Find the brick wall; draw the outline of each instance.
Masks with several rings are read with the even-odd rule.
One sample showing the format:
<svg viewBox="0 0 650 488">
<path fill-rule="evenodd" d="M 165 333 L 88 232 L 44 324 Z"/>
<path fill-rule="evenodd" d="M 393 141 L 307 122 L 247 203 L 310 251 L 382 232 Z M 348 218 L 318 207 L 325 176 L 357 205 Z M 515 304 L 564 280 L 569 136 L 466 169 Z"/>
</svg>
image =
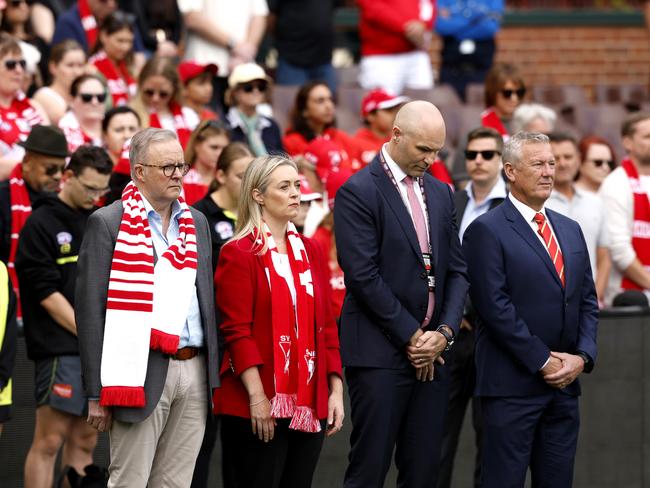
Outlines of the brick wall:
<svg viewBox="0 0 650 488">
<path fill-rule="evenodd" d="M 574 84 L 582 86 L 591 94 L 595 84 L 615 85 L 622 83 L 648 85 L 650 81 L 650 37 L 644 27 L 506 27 L 498 35 L 497 61 L 512 62 L 520 66 L 528 83 L 532 85 L 539 84 Z"/>
</svg>

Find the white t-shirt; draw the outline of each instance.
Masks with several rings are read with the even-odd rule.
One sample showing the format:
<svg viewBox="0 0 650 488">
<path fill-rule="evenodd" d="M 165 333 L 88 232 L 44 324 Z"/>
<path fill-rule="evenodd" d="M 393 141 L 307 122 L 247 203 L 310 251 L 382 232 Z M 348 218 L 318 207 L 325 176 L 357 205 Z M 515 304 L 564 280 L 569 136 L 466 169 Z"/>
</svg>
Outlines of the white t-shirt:
<svg viewBox="0 0 650 488">
<path fill-rule="evenodd" d="M 267 0 L 178 0 L 178 5 L 182 15 L 191 12 L 199 12 L 207 19 L 213 22 L 216 27 L 225 32 L 236 42 L 244 41 L 247 35 L 250 19 L 254 16 L 268 16 Z M 214 44 L 199 36 L 191 30 L 188 33 L 185 55 L 185 59 L 197 61 L 202 64 L 213 63 L 217 65 L 219 76 L 227 76 L 229 72 L 228 65 L 230 56 L 227 48 Z"/>
</svg>

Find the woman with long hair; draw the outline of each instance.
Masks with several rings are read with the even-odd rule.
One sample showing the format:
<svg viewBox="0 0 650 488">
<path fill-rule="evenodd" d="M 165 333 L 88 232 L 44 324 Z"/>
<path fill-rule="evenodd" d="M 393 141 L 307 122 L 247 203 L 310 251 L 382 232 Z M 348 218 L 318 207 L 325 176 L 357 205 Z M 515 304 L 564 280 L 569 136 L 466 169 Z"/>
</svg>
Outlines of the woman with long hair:
<svg viewBox="0 0 650 488">
<path fill-rule="evenodd" d="M 577 176 L 576 185 L 581 188 L 592 193 L 597 193 L 604 180 L 617 166 L 615 155 L 613 148 L 606 140 L 598 136 L 591 135 L 583 138 L 578 144 L 581 160 L 579 171 Z"/>
<path fill-rule="evenodd" d="M 208 192 L 210 185 L 214 181 L 217 170 L 218 161 L 223 149 L 227 146 L 230 141 L 229 133 L 223 123 L 211 120 L 207 120 L 200 123 L 192 133 L 185 150 L 185 161 L 191 165 L 191 169 L 183 179 L 183 187 L 186 201 L 190 206 L 204 197 Z"/>
<path fill-rule="evenodd" d="M 86 54 L 82 47 L 77 41 L 70 39 L 56 44 L 51 50 L 48 68 L 51 79 L 50 85 L 42 87 L 35 92 L 33 99 L 41 105 L 48 116 L 52 124 L 57 125 L 59 121 L 67 111 L 72 100 L 70 89 L 72 82 L 84 73 L 86 66 Z"/>
<path fill-rule="evenodd" d="M 102 147 L 102 123 L 105 114 L 107 91 L 102 78 L 98 75 L 86 74 L 74 80 L 71 85 L 70 92 L 72 99 L 69 110 L 59 121 L 58 126 L 64 131 L 68 144 L 69 152 L 73 153 L 80 145 L 89 144 Z"/>
<path fill-rule="evenodd" d="M 139 76 L 137 93 L 132 101 L 131 105 L 141 118 L 143 128 L 150 127 L 162 128 L 175 131 L 183 148 L 187 146 L 192 131 L 199 123 L 199 117 L 192 109 L 182 106 L 180 99 L 181 95 L 181 86 L 177 68 L 173 61 L 169 58 L 153 57 L 145 64 Z"/>
<path fill-rule="evenodd" d="M 94 49 L 94 53 L 89 60 L 105 78 L 112 100 L 112 106 L 126 105 L 135 94 L 137 86 L 132 74 L 134 53 L 133 46 L 135 33 L 132 16 L 121 11 L 117 11 L 110 14 L 105 18 L 100 27 L 98 41 Z"/>
<path fill-rule="evenodd" d="M 510 132 L 510 124 L 515 110 L 523 101 L 526 94 L 526 87 L 522 76 L 518 68 L 511 64 L 504 63 L 496 65 L 489 71 L 485 81 L 485 103 L 486 109 L 481 115 L 481 125 L 497 130 L 506 142 Z"/>
<path fill-rule="evenodd" d="M 341 429 L 343 417 L 341 366 L 337 329 L 330 306 L 327 262 L 318 243 L 297 233 L 292 221 L 297 216 L 300 199 L 300 181 L 295 163 L 281 156 L 266 156 L 254 159 L 246 169 L 241 190 L 236 234 L 221 250 L 215 277 L 217 303 L 222 319 L 220 326 L 226 349 L 221 370 L 222 385 L 214 394 L 215 413 L 221 415 L 224 467 L 236 486 L 277 488 L 310 487 L 325 433 L 332 435 Z"/>
</svg>

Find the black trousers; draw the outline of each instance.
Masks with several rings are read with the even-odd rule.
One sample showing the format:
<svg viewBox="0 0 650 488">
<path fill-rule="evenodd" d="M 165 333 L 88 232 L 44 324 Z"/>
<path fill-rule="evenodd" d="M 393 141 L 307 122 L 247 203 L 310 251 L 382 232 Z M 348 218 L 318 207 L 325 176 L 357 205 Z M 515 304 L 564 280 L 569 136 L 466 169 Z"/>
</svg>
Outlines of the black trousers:
<svg viewBox="0 0 650 488">
<path fill-rule="evenodd" d="M 210 463 L 217 436 L 219 421 L 219 417 L 209 412 L 207 419 L 203 442 L 199 453 L 195 465 L 191 488 L 207 488 L 208 484 Z"/>
<path fill-rule="evenodd" d="M 494 39 L 478 40 L 474 41 L 475 49 L 473 53 L 469 54 L 464 54 L 460 52 L 460 47 L 461 41 L 452 37 L 443 37 L 443 45 L 441 53 L 440 80 L 441 84 L 450 84 L 457 92 L 461 100 L 465 101 L 466 95 L 465 91 L 468 84 L 473 83 L 483 83 L 487 74 L 492 66 L 494 56 L 496 48 Z"/>
<path fill-rule="evenodd" d="M 321 433 L 306 433 L 288 429 L 289 419 L 281 419 L 277 421 L 273 440 L 267 443 L 260 440 L 252 432 L 250 419 L 224 415 L 221 419 L 221 435 L 223 451 L 224 480 L 227 488 L 310 488 L 323 443 L 325 431 L 325 422 L 321 422 Z"/>
<path fill-rule="evenodd" d="M 461 329 L 452 349 L 448 354 L 448 360 L 450 371 L 450 393 L 441 456 L 441 461 L 438 488 L 450 488 L 454 462 L 467 406 L 472 401 L 472 422 L 475 435 L 476 455 L 474 473 L 474 488 L 480 488 L 481 449 L 482 439 L 482 422 L 480 404 L 480 400 L 473 395 L 476 379 L 474 360 L 474 354 L 475 334 L 474 330 Z"/>
</svg>

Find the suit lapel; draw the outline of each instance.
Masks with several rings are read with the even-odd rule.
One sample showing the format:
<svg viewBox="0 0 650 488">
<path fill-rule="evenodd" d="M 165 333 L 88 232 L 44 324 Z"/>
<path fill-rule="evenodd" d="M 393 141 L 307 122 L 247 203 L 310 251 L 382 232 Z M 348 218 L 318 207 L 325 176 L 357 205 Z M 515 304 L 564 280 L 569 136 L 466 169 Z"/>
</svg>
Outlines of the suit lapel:
<svg viewBox="0 0 650 488">
<path fill-rule="evenodd" d="M 541 259 L 559 286 L 562 286 L 562 284 L 548 252 L 528 223 L 524 219 L 520 212 L 514 206 L 510 200 L 507 198 L 501 207 L 516 233 L 522 237 Z"/>
<path fill-rule="evenodd" d="M 435 269 L 437 261 L 439 244 L 438 246 L 439 226 L 437 224 L 439 220 L 439 210 L 440 206 L 438 200 L 439 197 L 433 188 L 433 184 L 429 183 L 430 184 L 425 183 L 427 174 L 419 180 L 424 186 L 426 198 L 426 203 L 428 215 L 429 235 L 430 247 L 432 251 L 432 263 Z"/>
<path fill-rule="evenodd" d="M 422 262 L 422 254 L 419 245 L 413 221 L 398 190 L 385 172 L 377 157 L 371 164 L 370 171 L 374 178 L 377 186 L 395 215 L 414 252 Z"/>
</svg>

